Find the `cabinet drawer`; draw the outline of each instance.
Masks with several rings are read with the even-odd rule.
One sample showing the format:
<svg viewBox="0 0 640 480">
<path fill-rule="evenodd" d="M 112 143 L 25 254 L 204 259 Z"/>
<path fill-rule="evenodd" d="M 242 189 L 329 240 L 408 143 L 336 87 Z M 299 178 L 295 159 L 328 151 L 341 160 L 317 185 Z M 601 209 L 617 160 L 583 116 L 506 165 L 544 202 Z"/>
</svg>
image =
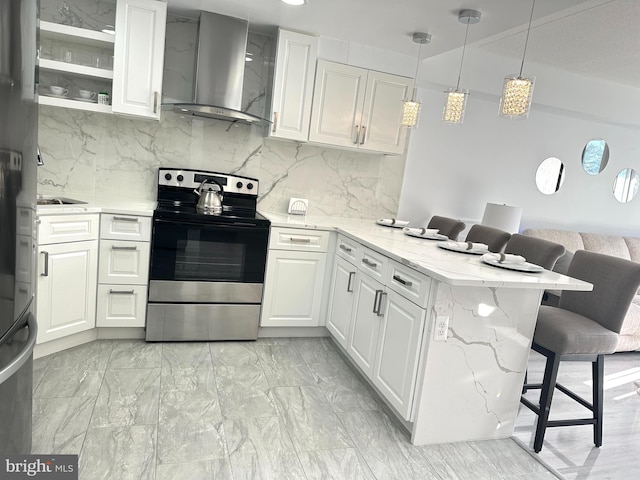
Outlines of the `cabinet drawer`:
<svg viewBox="0 0 640 480">
<path fill-rule="evenodd" d="M 386 286 L 390 288 L 409 300 L 422 307 L 426 306 L 431 283 L 431 279 L 428 277 L 393 260 L 389 259 L 389 265 L 387 273 Z"/>
<path fill-rule="evenodd" d="M 383 283 L 385 282 L 389 259 L 383 255 L 363 246 L 361 248 L 362 254 L 357 265 L 359 269 L 364 272 Z"/>
<path fill-rule="evenodd" d="M 96 327 L 145 327 L 145 321 L 147 298 L 147 287 L 140 285 L 132 285 L 128 286 L 116 285 L 98 285 Z"/>
<path fill-rule="evenodd" d="M 150 241 L 151 233 L 151 217 L 145 217 L 130 215 L 102 214 L 100 224 L 100 238 L 116 240 L 143 241 Z"/>
<path fill-rule="evenodd" d="M 271 229 L 269 244 L 269 249 L 326 252 L 328 248 L 328 244 L 330 232 L 326 231 L 306 229 L 295 229 L 275 227 Z"/>
<path fill-rule="evenodd" d="M 146 242 L 132 242 L 109 240 L 101 240 L 100 244 L 99 263 L 99 283 L 122 284 L 130 285 L 131 284 L 147 284 L 148 279 L 150 244 Z"/>
<path fill-rule="evenodd" d="M 78 215 L 64 215 L 40 216 L 38 230 L 38 245 L 94 240 L 98 240 L 99 222 L 99 214 L 80 214 Z"/>
<path fill-rule="evenodd" d="M 339 235 L 337 241 L 337 247 L 336 251 L 338 255 L 344 258 L 354 264 L 357 263 L 360 246 L 358 243 L 342 235 Z"/>
</svg>

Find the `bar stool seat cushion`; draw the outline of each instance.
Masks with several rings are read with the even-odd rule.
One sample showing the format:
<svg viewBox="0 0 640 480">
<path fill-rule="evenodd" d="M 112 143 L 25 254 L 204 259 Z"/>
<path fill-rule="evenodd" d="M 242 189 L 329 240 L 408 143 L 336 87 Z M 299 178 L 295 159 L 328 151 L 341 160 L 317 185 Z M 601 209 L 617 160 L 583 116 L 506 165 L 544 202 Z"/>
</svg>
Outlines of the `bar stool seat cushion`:
<svg viewBox="0 0 640 480">
<path fill-rule="evenodd" d="M 618 334 L 602 326 L 597 322 L 571 311 L 543 305 L 539 309 L 533 342 L 551 351 L 561 355 L 570 354 L 607 354 L 615 352 L 620 338 Z"/>
</svg>

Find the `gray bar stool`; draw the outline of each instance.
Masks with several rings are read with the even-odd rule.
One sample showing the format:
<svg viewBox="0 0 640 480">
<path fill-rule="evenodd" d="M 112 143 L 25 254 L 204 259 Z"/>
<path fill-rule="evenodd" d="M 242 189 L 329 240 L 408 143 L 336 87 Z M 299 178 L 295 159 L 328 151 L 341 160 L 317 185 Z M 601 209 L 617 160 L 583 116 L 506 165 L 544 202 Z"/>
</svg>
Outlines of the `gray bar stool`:
<svg viewBox="0 0 640 480">
<path fill-rule="evenodd" d="M 456 241 L 459 234 L 466 228 L 466 224 L 456 219 L 446 217 L 438 216 L 433 216 L 430 220 L 427 228 L 434 229 L 432 228 L 438 229 L 438 233 L 446 236 L 450 239 Z"/>
<path fill-rule="evenodd" d="M 604 355 L 615 352 L 625 315 L 640 285 L 640 264 L 612 256 L 580 250 L 575 253 L 566 275 L 594 284 L 591 292 L 563 291 L 560 297 L 559 306 L 540 306 L 533 340 L 532 349 L 546 357 L 546 363 L 542 384 L 524 384 L 523 393 L 530 389 L 541 389 L 539 406 L 522 396 L 521 403 L 538 415 L 534 444 L 534 452 L 540 452 L 547 427 L 578 425 L 594 425 L 594 443 L 596 447 L 602 446 L 603 389 Z M 592 404 L 557 382 L 559 365 L 562 360 L 592 362 Z M 563 420 L 548 420 L 554 392 L 556 388 L 592 412 L 591 418 L 574 418 Z"/>
<path fill-rule="evenodd" d="M 504 249 L 505 253 L 521 255 L 529 262 L 541 266 L 547 270 L 551 270 L 559 258 L 564 254 L 566 250 L 564 246 L 553 242 L 534 237 L 516 234 L 512 234 Z"/>
<path fill-rule="evenodd" d="M 502 251 L 509 240 L 511 236 L 511 234 L 500 229 L 479 224 L 476 224 L 472 226 L 467 235 L 465 241 L 483 243 L 487 245 L 490 252 L 498 253 Z"/>
</svg>

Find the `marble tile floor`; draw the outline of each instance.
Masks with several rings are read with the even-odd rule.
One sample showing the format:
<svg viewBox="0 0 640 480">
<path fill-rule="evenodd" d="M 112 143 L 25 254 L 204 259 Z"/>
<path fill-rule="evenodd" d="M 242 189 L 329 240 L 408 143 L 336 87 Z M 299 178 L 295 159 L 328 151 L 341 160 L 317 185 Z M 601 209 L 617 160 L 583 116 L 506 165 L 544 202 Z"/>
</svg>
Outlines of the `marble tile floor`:
<svg viewBox="0 0 640 480">
<path fill-rule="evenodd" d="M 291 479 L 403 479 L 473 480 L 492 479 L 551 480 L 557 477 L 512 439 L 425 446 L 412 446 L 362 379 L 350 369 L 329 338 L 261 339 L 255 342 L 155 343 L 127 340 L 96 341 L 34 361 L 34 397 L 33 454 L 79 454 L 80 480 L 109 480 Z"/>
<path fill-rule="evenodd" d="M 547 429 L 543 447 L 538 457 L 568 480 L 594 479 L 599 480 L 625 480 L 640 477 L 640 388 L 640 352 L 621 352 L 605 357 L 605 380 L 603 432 L 603 445 L 597 449 L 593 443 L 593 426 L 556 427 Z M 589 363 L 579 362 L 564 362 L 560 365 L 558 381 L 591 402 L 591 367 Z M 590 417 L 590 412 L 556 389 L 551 408 L 551 419 Z M 513 435 L 531 450 L 535 433 L 536 415 L 525 407 L 521 406 Z M 544 357 L 532 351 L 529 363 L 529 377 L 531 381 L 540 381 L 544 368 Z M 539 391 L 531 391 L 526 395 L 534 402 L 538 403 Z"/>
</svg>

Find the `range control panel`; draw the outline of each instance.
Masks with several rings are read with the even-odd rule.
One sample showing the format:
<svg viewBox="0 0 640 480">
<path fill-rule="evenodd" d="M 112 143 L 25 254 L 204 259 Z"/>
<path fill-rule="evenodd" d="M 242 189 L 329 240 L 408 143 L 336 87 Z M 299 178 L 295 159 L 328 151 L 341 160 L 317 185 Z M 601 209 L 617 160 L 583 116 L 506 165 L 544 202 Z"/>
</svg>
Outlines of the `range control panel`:
<svg viewBox="0 0 640 480">
<path fill-rule="evenodd" d="M 238 193 L 248 195 L 257 196 L 259 183 L 257 179 L 246 177 L 215 172 L 184 169 L 160 168 L 158 174 L 158 185 L 177 187 L 192 189 L 196 189 L 201 185 L 203 181 L 207 180 L 213 184 L 217 183 L 222 186 L 224 192 L 231 193 Z"/>
</svg>

